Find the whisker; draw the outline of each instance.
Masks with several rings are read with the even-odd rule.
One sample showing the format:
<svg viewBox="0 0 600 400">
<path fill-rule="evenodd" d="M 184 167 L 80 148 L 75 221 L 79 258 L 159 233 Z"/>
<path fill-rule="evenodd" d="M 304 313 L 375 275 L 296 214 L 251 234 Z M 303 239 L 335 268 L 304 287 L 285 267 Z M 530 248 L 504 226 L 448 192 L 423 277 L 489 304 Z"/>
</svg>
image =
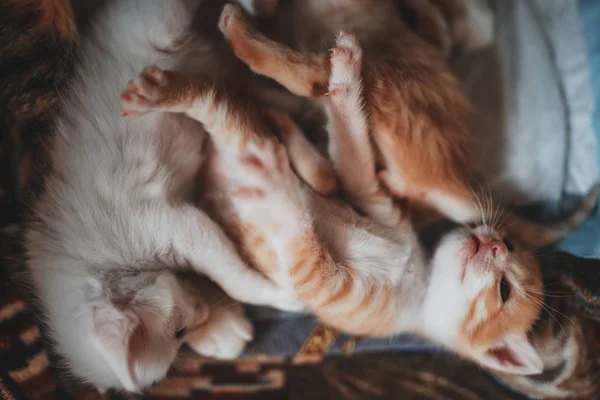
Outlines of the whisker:
<svg viewBox="0 0 600 400">
<path fill-rule="evenodd" d="M 553 315 L 551 311 L 547 308 L 545 304 L 541 303 L 540 302 L 540 306 L 546 310 L 550 316 L 554 319 L 563 332 L 563 334 L 566 336 L 564 337 L 568 336 L 566 331 L 564 327 L 560 322 L 557 317 Z"/>
<path fill-rule="evenodd" d="M 582 334 L 580 327 L 576 324 L 574 320 L 569 317 L 565 314 L 557 310 L 546 303 L 526 293 L 530 298 L 537 302 L 543 307 L 552 315 L 548 309 L 549 309 L 560 315 L 570 321 L 580 334 Z M 562 324 L 561 327 L 562 329 Z"/>
<path fill-rule="evenodd" d="M 477 208 L 478 212 L 480 215 L 481 220 L 485 223 L 484 218 L 482 205 L 479 196 L 475 191 L 471 185 L 469 185 L 469 187 L 473 194 L 475 199 L 477 202 Z"/>
<path fill-rule="evenodd" d="M 494 222 L 492 220 L 493 202 L 491 190 L 491 188 L 489 184 L 489 180 L 486 179 L 485 182 L 486 180 L 487 191 L 488 211 L 490 218 L 490 222 Z M 490 226 L 492 225 L 491 223 Z"/>
</svg>

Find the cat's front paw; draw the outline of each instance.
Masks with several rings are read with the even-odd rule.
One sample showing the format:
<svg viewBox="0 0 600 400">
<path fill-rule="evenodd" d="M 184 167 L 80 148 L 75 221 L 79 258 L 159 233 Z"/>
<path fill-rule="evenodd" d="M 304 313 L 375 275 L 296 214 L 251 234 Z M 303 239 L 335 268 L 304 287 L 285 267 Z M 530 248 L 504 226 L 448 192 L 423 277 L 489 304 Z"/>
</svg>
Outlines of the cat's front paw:
<svg viewBox="0 0 600 400">
<path fill-rule="evenodd" d="M 330 62 L 331 64 L 331 72 L 329 86 L 329 96 L 335 97 L 337 95 L 347 94 L 354 87 L 360 90 L 361 86 L 362 49 L 354 35 L 342 31 L 337 35 L 336 47 L 331 50 Z"/>
<path fill-rule="evenodd" d="M 226 307 L 221 307 L 211 311 L 211 315 L 208 321 L 204 324 L 191 329 L 185 336 L 185 342 L 195 351 L 199 354 L 219 359 L 233 359 L 240 355 L 246 346 L 253 339 L 253 329 L 252 325 L 245 315 L 241 305 L 236 304 Z"/>
<path fill-rule="evenodd" d="M 248 154 L 239 161 L 240 166 L 235 172 L 234 181 L 240 184 L 231 194 L 235 197 L 256 198 L 260 199 L 278 194 L 286 193 L 295 197 L 299 182 L 292 170 L 284 147 L 276 139 L 270 138 L 251 144 Z"/>
<path fill-rule="evenodd" d="M 170 82 L 167 73 L 156 66 L 145 67 L 138 77 L 129 81 L 127 85 L 127 89 L 121 94 L 121 112 L 123 116 L 132 116 L 145 114 L 154 111 L 162 110 L 167 96 L 167 88 Z"/>
</svg>

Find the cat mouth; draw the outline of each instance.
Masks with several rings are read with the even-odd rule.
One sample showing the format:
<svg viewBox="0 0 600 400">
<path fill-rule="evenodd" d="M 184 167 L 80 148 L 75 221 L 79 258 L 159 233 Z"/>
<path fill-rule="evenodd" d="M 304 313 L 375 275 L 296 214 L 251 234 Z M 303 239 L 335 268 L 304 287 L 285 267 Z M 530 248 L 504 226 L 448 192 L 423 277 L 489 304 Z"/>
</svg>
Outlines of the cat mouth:
<svg viewBox="0 0 600 400">
<path fill-rule="evenodd" d="M 461 276 L 461 283 L 463 283 L 466 274 L 467 268 L 469 261 L 479 253 L 481 243 L 479 239 L 475 235 L 471 235 L 467 240 L 467 242 L 462 251 L 463 255 L 463 260 Z"/>
</svg>

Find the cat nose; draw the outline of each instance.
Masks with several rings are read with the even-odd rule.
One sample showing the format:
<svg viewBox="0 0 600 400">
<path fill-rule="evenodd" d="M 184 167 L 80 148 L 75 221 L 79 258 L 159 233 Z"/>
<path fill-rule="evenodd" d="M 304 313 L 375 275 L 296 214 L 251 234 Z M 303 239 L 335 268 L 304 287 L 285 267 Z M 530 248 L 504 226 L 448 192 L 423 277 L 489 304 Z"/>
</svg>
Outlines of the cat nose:
<svg viewBox="0 0 600 400">
<path fill-rule="evenodd" d="M 487 237 L 480 237 L 479 239 L 481 243 L 480 246 L 480 251 L 485 250 L 489 251 L 493 258 L 505 257 L 508 253 L 508 250 L 505 244 L 500 240 L 494 239 Z"/>
</svg>

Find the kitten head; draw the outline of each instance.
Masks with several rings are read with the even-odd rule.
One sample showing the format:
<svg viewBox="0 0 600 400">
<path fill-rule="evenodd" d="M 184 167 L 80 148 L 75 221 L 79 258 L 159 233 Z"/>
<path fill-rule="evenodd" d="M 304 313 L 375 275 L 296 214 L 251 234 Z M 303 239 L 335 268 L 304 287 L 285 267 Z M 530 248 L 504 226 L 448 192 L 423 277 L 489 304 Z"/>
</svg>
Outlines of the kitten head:
<svg viewBox="0 0 600 400">
<path fill-rule="evenodd" d="M 94 302 L 92 306 L 92 327 L 91 338 L 94 346 L 106 364 L 96 372 L 92 381 L 100 389 L 115 388 L 138 392 L 148 387 L 165 376 L 176 357 L 185 328 L 193 322 L 196 312 L 196 302 L 182 291 L 175 277 L 167 272 L 157 277 L 155 282 L 138 290 L 132 298 L 122 301 L 104 298 Z"/>
<path fill-rule="evenodd" d="M 519 374 L 530 374 L 541 373 L 543 366 L 542 361 L 527 337 L 527 333 L 537 318 L 542 304 L 542 282 L 539 264 L 530 252 L 513 243 L 501 233 L 484 225 L 472 230 L 464 228 L 455 229 L 442 238 L 433 256 L 431 280 L 428 292 L 426 307 L 427 332 L 435 332 L 435 339 L 485 366 L 505 372 Z"/>
</svg>

